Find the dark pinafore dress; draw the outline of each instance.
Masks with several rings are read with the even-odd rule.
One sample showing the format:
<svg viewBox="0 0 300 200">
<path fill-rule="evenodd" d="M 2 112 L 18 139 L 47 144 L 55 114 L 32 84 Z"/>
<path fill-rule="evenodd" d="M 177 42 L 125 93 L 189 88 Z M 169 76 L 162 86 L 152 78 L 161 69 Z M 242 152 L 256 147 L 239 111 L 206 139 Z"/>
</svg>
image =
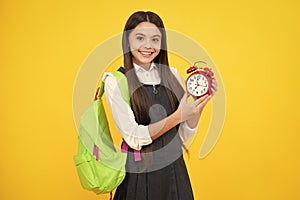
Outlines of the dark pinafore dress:
<svg viewBox="0 0 300 200">
<path fill-rule="evenodd" d="M 150 144 L 141 149 L 141 161 L 136 161 L 135 158 L 134 150 L 129 147 L 126 166 L 126 176 L 123 182 L 117 188 L 113 199 L 116 200 L 193 200 L 193 194 L 185 163 L 183 158 L 181 141 L 178 132 L 178 126 L 176 126 Z M 171 106 L 166 92 L 167 88 L 162 85 L 143 85 L 143 86 L 149 98 L 150 106 L 149 115 L 152 123 L 159 121 L 172 113 Z M 140 124 L 149 125 L 142 122 L 138 122 Z M 124 73 L 123 69 L 118 69 Z"/>
</svg>

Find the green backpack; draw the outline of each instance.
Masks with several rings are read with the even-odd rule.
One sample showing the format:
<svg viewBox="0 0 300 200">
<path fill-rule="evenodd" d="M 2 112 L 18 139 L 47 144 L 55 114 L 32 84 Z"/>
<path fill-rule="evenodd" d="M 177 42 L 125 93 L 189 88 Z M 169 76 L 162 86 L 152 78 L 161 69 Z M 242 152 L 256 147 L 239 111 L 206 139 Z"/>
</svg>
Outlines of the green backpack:
<svg viewBox="0 0 300 200">
<path fill-rule="evenodd" d="M 101 85 L 97 90 L 94 101 L 87 107 L 80 119 L 80 124 L 78 136 L 78 152 L 73 158 L 81 184 L 83 188 L 94 192 L 97 194 L 110 193 L 122 182 L 126 175 L 125 166 L 127 157 L 127 153 L 122 152 L 115 149 L 110 132 L 108 123 L 103 104 L 101 98 L 104 92 L 104 82 L 101 80 Z M 127 80 L 124 74 L 118 71 L 111 72 L 117 80 L 124 99 L 130 106 L 130 100 Z"/>
</svg>

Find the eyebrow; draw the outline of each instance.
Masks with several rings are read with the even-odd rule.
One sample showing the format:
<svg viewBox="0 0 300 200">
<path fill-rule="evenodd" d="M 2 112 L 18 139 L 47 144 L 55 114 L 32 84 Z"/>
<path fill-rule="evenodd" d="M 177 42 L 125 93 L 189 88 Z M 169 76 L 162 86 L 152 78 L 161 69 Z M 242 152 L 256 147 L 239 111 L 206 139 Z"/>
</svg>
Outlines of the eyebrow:
<svg viewBox="0 0 300 200">
<path fill-rule="evenodd" d="M 145 34 L 141 33 L 137 33 L 134 35 L 138 36 L 137 35 L 147 36 Z M 162 37 L 158 34 L 154 35 L 150 37 Z"/>
</svg>

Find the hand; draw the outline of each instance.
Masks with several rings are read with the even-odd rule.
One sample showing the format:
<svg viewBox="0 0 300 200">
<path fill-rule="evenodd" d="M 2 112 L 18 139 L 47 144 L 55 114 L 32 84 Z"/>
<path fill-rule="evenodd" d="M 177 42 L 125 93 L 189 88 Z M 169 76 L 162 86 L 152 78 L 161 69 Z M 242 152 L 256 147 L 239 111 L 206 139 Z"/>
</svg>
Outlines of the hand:
<svg viewBox="0 0 300 200">
<path fill-rule="evenodd" d="M 190 103 L 187 102 L 188 95 L 189 94 L 185 93 L 182 98 L 179 105 L 178 109 L 176 110 L 180 115 L 181 119 L 181 123 L 182 122 L 195 117 L 199 117 L 202 111 L 207 103 L 211 97 L 211 95 L 206 95 L 200 98 L 195 100 L 194 102 Z"/>
<path fill-rule="evenodd" d="M 212 97 L 217 91 L 218 87 L 217 82 L 215 78 L 213 78 L 212 81 L 211 94 Z"/>
</svg>

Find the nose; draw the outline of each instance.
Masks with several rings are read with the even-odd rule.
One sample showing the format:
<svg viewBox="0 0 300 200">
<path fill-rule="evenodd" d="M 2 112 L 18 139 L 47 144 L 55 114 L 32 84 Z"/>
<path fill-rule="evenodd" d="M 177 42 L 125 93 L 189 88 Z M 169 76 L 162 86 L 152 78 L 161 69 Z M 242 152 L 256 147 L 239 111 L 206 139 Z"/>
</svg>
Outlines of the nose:
<svg viewBox="0 0 300 200">
<path fill-rule="evenodd" d="M 144 47 L 147 48 L 152 48 L 151 40 L 149 39 L 145 40 L 145 42 Z"/>
</svg>

